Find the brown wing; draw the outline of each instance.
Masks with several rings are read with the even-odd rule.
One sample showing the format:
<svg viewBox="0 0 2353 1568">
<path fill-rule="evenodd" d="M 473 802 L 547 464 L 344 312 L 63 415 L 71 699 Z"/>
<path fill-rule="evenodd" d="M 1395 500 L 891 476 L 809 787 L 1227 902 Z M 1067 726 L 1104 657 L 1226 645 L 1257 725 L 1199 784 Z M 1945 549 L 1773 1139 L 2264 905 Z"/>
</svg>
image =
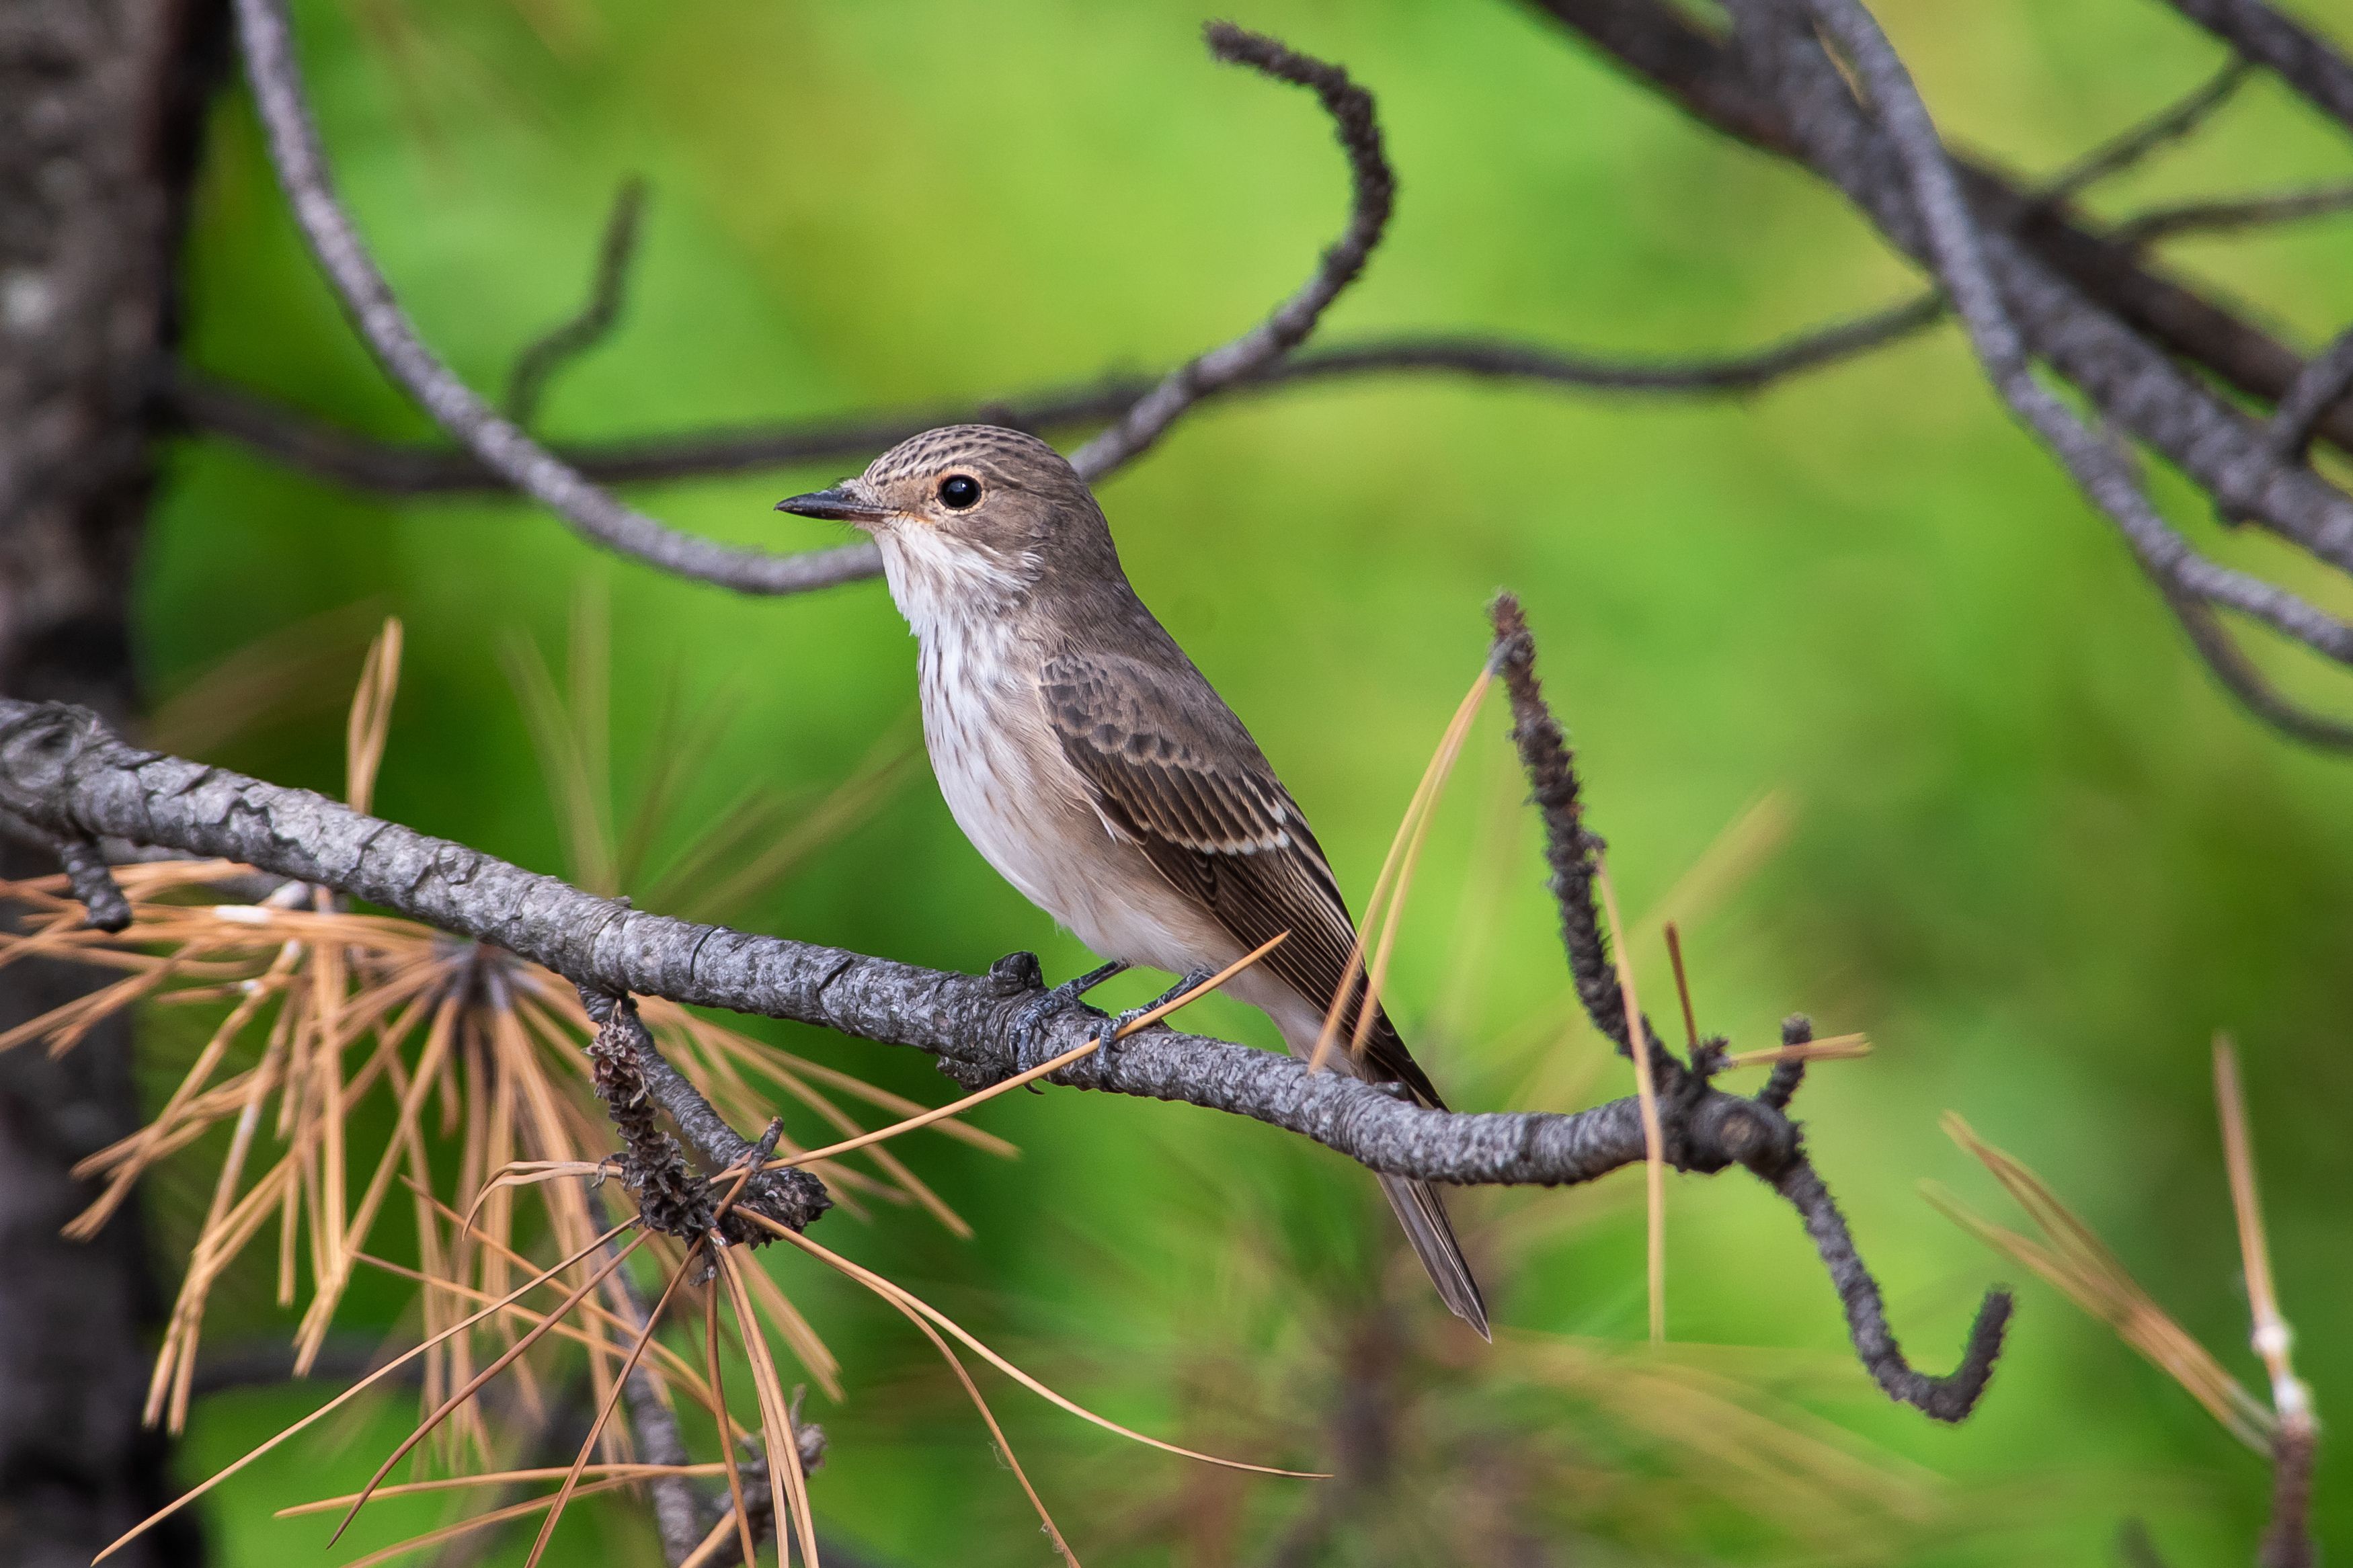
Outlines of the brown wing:
<svg viewBox="0 0 2353 1568">
<path fill-rule="evenodd" d="M 1097 791 L 1097 805 L 1175 886 L 1201 900 L 1235 940 L 1250 950 L 1287 931 L 1290 936 L 1261 963 L 1319 1008 L 1328 1007 L 1347 974 L 1356 930 L 1328 863 L 1302 815 L 1242 725 L 1197 671 L 1109 654 L 1068 653 L 1048 662 L 1040 675 L 1046 708 L 1070 761 Z M 1377 1078 L 1403 1083 L 1428 1105 L 1443 1103 L 1385 1015 L 1377 1013 L 1364 1058 Z M 1349 1001 L 1361 994 L 1361 976 L 1353 977 Z"/>
</svg>

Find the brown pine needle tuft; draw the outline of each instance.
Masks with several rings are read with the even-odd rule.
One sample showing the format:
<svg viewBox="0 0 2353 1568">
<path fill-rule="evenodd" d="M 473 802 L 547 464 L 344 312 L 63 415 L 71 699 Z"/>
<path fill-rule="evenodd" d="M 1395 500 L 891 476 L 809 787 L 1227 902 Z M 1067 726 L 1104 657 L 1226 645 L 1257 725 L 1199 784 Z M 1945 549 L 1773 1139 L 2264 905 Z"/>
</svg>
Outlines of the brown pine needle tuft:
<svg viewBox="0 0 2353 1568">
<path fill-rule="evenodd" d="M 397 617 L 387 617 L 367 653 L 349 711 L 346 729 L 346 800 L 353 810 L 364 814 L 371 810 L 375 785 L 387 743 L 390 719 L 397 689 L 404 639 L 403 624 Z"/>
<path fill-rule="evenodd" d="M 1446 729 L 1404 814 L 1377 880 L 1309 1062 L 1310 1072 L 1322 1070 L 1337 1039 L 1352 993 L 1361 978 L 1365 986 L 1350 1037 L 1351 1055 L 1361 1050 L 1376 1016 L 1394 941 L 1427 831 L 1493 673 L 1492 663 L 1483 665 Z M 1369 972 L 1365 968 L 1368 943 L 1374 955 Z"/>
<path fill-rule="evenodd" d="M 1649 1045 L 1637 994 L 1626 935 L 1605 863 L 1597 855 L 1594 871 L 1611 933 L 1618 980 L 1636 1078 L 1646 1152 L 1647 1262 L 1650 1339 L 1655 1343 L 1665 1340 L 1663 1142 Z"/>
<path fill-rule="evenodd" d="M 566 1507 L 576 1491 L 601 1435 L 614 1415 L 626 1389 L 659 1329 L 664 1312 L 684 1279 L 698 1253 L 691 1248 L 675 1268 L 662 1292 L 647 1313 L 647 1319 L 603 1401 L 575 1460 L 547 1511 L 537 1538 L 526 1559 L 523 1568 L 537 1568 Z"/>
<path fill-rule="evenodd" d="M 291 1425 L 137 1524 L 99 1553 L 92 1563 L 102 1561 L 265 1455 L 352 1401 L 411 1362 L 425 1355 L 441 1342 L 501 1312 L 525 1295 L 586 1258 L 588 1254 L 629 1228 L 634 1220 L 616 1226 L 575 1255 L 531 1279 L 506 1296 L 390 1361 L 310 1415 Z"/>
<path fill-rule="evenodd" d="M 2108 1247 L 2032 1171 L 2010 1155 L 1983 1142 L 1957 1114 L 1947 1112 L 1941 1124 L 1957 1144 L 1979 1160 L 2029 1215 L 2044 1238 L 2042 1242 L 1986 1221 L 1933 1184 L 1923 1184 L 1923 1195 L 1950 1219 L 2042 1277 L 2178 1383 L 2231 1434 L 2261 1454 L 2270 1454 L 2274 1418 L 2221 1363 L 2157 1305 Z"/>
<path fill-rule="evenodd" d="M 381 1464 L 365 1488 L 362 1489 L 330 1540 L 331 1545 L 343 1534 L 364 1504 L 397 1462 L 421 1442 L 453 1412 L 468 1403 L 487 1384 L 519 1357 L 579 1304 L 653 1235 L 645 1231 L 616 1253 L 569 1294 L 562 1303 L 435 1409 Z"/>
</svg>

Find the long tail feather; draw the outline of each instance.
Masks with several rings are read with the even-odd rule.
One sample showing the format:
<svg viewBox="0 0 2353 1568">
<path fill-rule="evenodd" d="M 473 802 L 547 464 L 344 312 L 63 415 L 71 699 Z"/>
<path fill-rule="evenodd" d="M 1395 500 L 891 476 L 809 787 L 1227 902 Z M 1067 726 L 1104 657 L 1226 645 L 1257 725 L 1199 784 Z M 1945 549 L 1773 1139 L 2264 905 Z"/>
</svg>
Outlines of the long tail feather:
<svg viewBox="0 0 2353 1568">
<path fill-rule="evenodd" d="M 1484 1300 L 1453 1231 L 1437 1188 L 1429 1182 L 1384 1174 L 1379 1182 L 1410 1243 L 1447 1307 L 1492 1343 L 1493 1338 Z"/>
</svg>

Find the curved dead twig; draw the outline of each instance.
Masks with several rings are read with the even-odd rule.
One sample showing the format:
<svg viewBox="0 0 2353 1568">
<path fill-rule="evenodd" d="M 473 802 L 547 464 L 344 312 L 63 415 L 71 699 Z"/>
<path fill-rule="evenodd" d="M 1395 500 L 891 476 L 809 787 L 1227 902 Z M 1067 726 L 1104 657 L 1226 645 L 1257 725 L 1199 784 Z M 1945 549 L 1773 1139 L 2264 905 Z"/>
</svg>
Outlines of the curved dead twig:
<svg viewBox="0 0 2353 1568">
<path fill-rule="evenodd" d="M 1352 192 L 1350 219 L 1340 238 L 1325 250 L 1314 275 L 1265 320 L 1237 339 L 1204 353 L 1172 373 L 1105 429 L 1070 455 L 1072 465 L 1090 484 L 1132 460 L 1155 442 L 1176 420 L 1205 396 L 1248 377 L 1304 342 L 1328 307 L 1357 279 L 1383 234 L 1394 204 L 1395 180 L 1386 158 L 1372 96 L 1352 81 L 1342 68 L 1289 48 L 1278 40 L 1224 22 L 1212 22 L 1203 30 L 1212 55 L 1314 91 L 1331 120 L 1350 167 Z"/>
<path fill-rule="evenodd" d="M 439 425 L 508 483 L 554 510 L 587 539 L 664 570 L 744 592 L 774 595 L 807 591 L 872 574 L 875 554 L 870 544 L 790 555 L 726 546 L 675 531 L 620 502 L 545 449 L 459 381 L 421 340 L 332 189 L 322 150 L 305 98 L 283 0 L 234 0 L 237 31 L 247 72 L 278 176 L 306 240 L 353 324 L 382 366 Z"/>
</svg>

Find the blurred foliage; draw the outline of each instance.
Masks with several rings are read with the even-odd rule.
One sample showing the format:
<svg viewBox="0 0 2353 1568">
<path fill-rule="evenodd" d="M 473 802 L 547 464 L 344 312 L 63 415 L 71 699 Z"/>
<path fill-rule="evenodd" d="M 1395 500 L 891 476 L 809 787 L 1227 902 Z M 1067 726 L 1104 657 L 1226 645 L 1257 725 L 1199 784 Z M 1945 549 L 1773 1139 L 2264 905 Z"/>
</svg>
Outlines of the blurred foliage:
<svg viewBox="0 0 2353 1568">
<path fill-rule="evenodd" d="M 1409 381 L 1318 387 L 1207 410 L 1105 489 L 1138 588 L 1240 710 L 1295 791 L 1360 900 L 1411 785 L 1478 658 L 1485 598 L 1500 584 L 1526 600 L 1625 899 L 1652 909 L 1760 797 L 1778 792 L 1792 823 L 1786 846 L 1725 894 L 1683 911 L 1702 1026 L 1766 1045 L 1795 1008 L 1880 1050 L 1818 1071 L 1799 1109 L 1907 1344 L 1926 1365 L 1955 1353 L 1978 1289 L 2004 1266 L 1920 1201 L 1936 1176 L 1968 1194 L 1989 1180 L 1935 1133 L 1950 1108 L 2049 1177 L 2179 1321 L 2253 1376 L 2204 1046 L 2238 1035 L 2265 1175 L 2279 1283 L 2324 1419 L 2353 1384 L 2353 824 L 2347 767 L 2255 727 L 2218 695 L 2107 528 L 2003 416 L 1950 330 L 1741 404 L 1625 401 Z M 1195 9 L 1053 1 L 309 0 L 297 12 L 328 147 L 343 190 L 426 335 L 480 388 L 577 305 L 613 189 L 641 173 L 652 190 L 627 313 L 616 336 L 554 383 L 542 426 L 571 439 L 1018 390 L 1112 366 L 1157 366 L 1232 333 L 1303 275 L 1343 212 L 1326 128 L 1299 97 L 1203 58 Z M 553 870 L 564 862 L 530 729 L 501 661 L 517 634 L 560 647 L 584 586 L 611 603 L 611 751 L 625 788 L 664 763 L 665 714 L 716 721 L 679 819 L 712 819 L 752 787 L 812 803 L 903 742 L 913 651 L 880 584 L 755 603 L 617 564 L 526 506 L 353 497 L 193 441 L 173 454 L 141 591 L 145 669 L 159 700 L 262 639 L 290 633 L 349 675 L 351 627 L 398 613 L 409 626 L 407 668 L 377 809 Z M 1960 1429 L 1883 1405 L 1845 1361 L 1837 1307 L 1801 1233 L 1744 1180 L 1681 1181 L 1670 1192 L 1670 1333 L 1719 1346 L 1711 1373 L 1831 1415 L 1942 1500 L 1930 1530 L 1859 1525 L 1840 1552 L 1740 1508 L 1732 1457 L 1660 1436 L 1625 1466 L 1607 1379 L 1509 1386 L 1402 1290 L 1435 1444 L 1515 1435 L 1475 1474 L 1655 1472 L 1651 1490 L 1558 1492 L 1554 1561 L 2108 1561 L 2121 1519 L 2140 1513 L 2179 1568 L 2248 1561 L 2263 1510 L 2265 1472 L 2139 1357 L 2051 1291 L 2027 1281 L 2010 1355 L 1981 1413 Z M 1661 354 L 1751 344 L 1899 297 L 1906 274 L 1840 204 L 1787 169 L 1695 130 L 1541 19 L 1505 5 L 1264 1 L 1239 19 L 1343 62 L 1377 92 L 1403 186 L 1392 237 L 1326 331 L 1490 330 Z M 1025 1347 L 1071 1394 L 1179 1436 L 1264 1431 L 1323 1461 L 1385 1217 L 1370 1182 L 1321 1151 L 1213 1115 L 1064 1092 L 994 1101 L 979 1117 L 1025 1157 L 1011 1165 L 938 1141 L 906 1147 L 978 1232 L 960 1242 L 917 1214 L 836 1215 L 827 1240 Z M 1591 1033 L 1571 1026 L 1553 925 L 1500 731 L 1483 717 L 1425 861 L 1391 986 L 1419 1053 L 1460 1106 L 1566 1105 L 1625 1091 Z M 1046 1563 L 1050 1553 L 946 1375 L 911 1332 L 839 1282 L 778 1259 L 845 1367 L 820 1521 L 878 1562 Z M 1877 6 L 1959 142 L 2048 170 L 2203 79 L 2219 50 L 2168 11 L 2136 0 Z M 370 366 L 301 250 L 240 95 L 216 120 L 192 246 L 188 353 L 195 363 L 388 437 L 430 433 Z M 737 918 L 757 929 L 973 969 L 1015 947 L 1063 975 L 1087 962 L 965 844 L 918 775 Z M 997 1403 L 1043 1493 L 1089 1562 L 1258 1556 L 1299 1513 L 1302 1483 L 1251 1482 L 1229 1538 L 1202 1523 L 1216 1500 L 1176 1460 L 1121 1445 L 1012 1394 Z M 1588 1194 L 1472 1196 L 1460 1205 L 1487 1256 L 1533 1210 L 1547 1232 L 1498 1277 L 1498 1320 L 1633 1379 L 1670 1375 L 1642 1351 L 1639 1177 Z M 2343 174 L 2345 147 L 2274 83 L 2260 79 L 2195 142 L 2102 195 L 2101 208 Z M 2303 342 L 2353 316 L 2352 218 L 2173 253 Z M 290 784 L 340 784 L 341 720 L 303 679 L 215 687 L 268 711 L 183 713 L 206 755 Z M 228 1565 L 311 1551 L 326 1527 L 269 1510 L 346 1483 L 392 1427 L 279 1456 L 208 1515 Z M 1496 1561 L 1480 1496 L 1437 1466 L 1399 1473 L 1386 1502 L 1429 1504 L 1419 1524 L 1352 1521 L 1348 1561 Z M 826 472 L 671 486 L 638 497 L 667 521 L 718 538 L 823 543 L 767 509 Z M 316 1396 L 301 1389 L 221 1398 L 197 1411 L 191 1476 L 241 1450 Z M 932 1101 L 945 1086 L 911 1052 L 770 1029 L 773 1038 Z M 647 1561 L 650 1536 L 604 1509 L 565 1528 L 566 1561 Z M 2345 599 L 2261 541 L 2184 522 L 2224 556 L 2294 577 L 2324 603 Z M 2353 1502 L 2324 1455 L 2319 1530 L 2353 1543 Z M 1190 1025 L 1265 1045 L 1272 1032 L 1220 998 Z M 361 1292 L 342 1324 L 390 1327 L 397 1298 Z M 185 1201 L 166 1190 L 159 1247 L 185 1243 Z M 2291 685 L 2326 694 L 2328 678 L 2292 668 Z"/>
</svg>

